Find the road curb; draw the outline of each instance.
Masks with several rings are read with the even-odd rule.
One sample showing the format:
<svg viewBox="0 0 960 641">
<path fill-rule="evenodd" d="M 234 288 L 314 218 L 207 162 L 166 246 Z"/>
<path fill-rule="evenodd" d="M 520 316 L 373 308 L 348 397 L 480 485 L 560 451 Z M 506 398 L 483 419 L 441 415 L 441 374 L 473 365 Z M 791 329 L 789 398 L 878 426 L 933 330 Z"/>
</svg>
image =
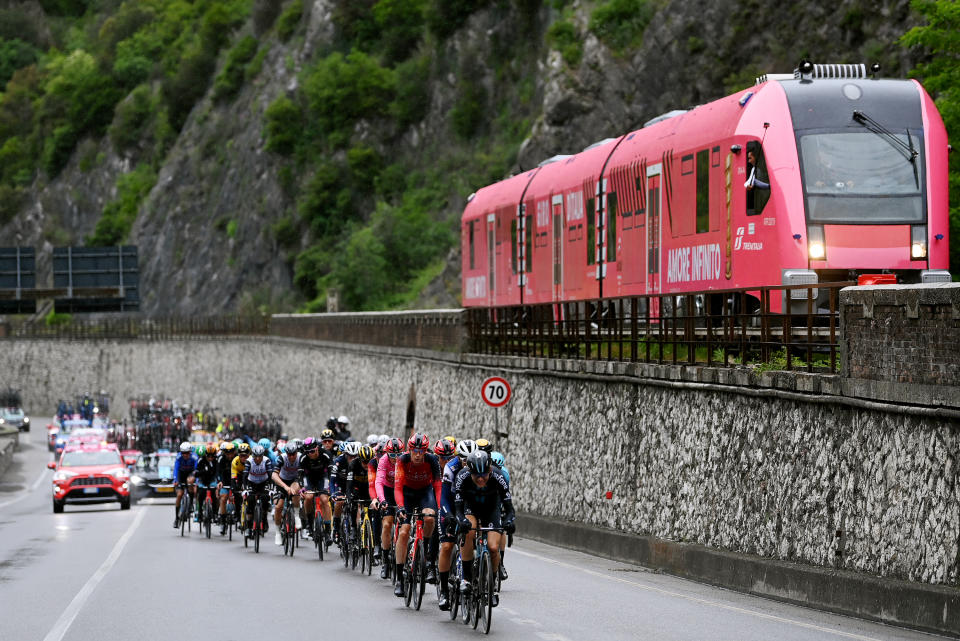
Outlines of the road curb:
<svg viewBox="0 0 960 641">
<path fill-rule="evenodd" d="M 563 521 L 530 513 L 521 513 L 517 518 L 518 532 L 523 536 L 546 543 L 648 567 L 669 574 L 737 591 L 846 615 L 960 638 L 960 590 L 945 586 L 923 584 L 847 571 L 823 568 L 722 551 L 699 545 L 673 542 L 649 536 L 640 536 L 569 521 Z"/>
</svg>

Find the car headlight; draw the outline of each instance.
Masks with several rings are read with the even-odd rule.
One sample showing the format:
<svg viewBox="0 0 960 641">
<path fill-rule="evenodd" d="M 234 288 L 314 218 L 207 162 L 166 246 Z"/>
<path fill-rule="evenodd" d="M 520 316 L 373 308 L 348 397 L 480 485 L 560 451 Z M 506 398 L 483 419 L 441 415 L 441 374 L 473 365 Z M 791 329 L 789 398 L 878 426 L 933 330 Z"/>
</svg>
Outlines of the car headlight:
<svg viewBox="0 0 960 641">
<path fill-rule="evenodd" d="M 65 481 L 78 474 L 75 472 L 65 470 L 61 470 L 56 472 L 52 479 L 55 481 Z"/>
<path fill-rule="evenodd" d="M 133 475 L 129 478 L 131 482 L 136 485 L 140 485 L 144 484 L 144 479 L 141 477 L 137 475 Z"/>
<path fill-rule="evenodd" d="M 4 424 L 5 422 L 6 421 L 2 418 L 0 418 L 0 425 Z"/>
<path fill-rule="evenodd" d="M 130 474 L 128 468 L 117 468 L 106 471 L 107 473 L 114 477 L 118 479 L 125 479 L 129 478 Z"/>
<path fill-rule="evenodd" d="M 23 422 L 26 424 L 28 424 L 30 421 L 29 417 L 24 417 Z"/>
</svg>

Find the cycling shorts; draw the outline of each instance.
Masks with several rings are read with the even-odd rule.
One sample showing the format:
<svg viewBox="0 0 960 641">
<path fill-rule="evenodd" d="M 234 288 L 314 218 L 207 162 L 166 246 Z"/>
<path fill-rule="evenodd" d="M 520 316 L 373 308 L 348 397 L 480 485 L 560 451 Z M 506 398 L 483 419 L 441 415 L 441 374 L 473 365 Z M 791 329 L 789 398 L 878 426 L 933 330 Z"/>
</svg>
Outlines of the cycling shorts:
<svg viewBox="0 0 960 641">
<path fill-rule="evenodd" d="M 329 495 L 329 478 L 324 476 L 319 479 L 312 478 L 309 476 L 305 476 L 303 486 L 305 491 L 313 493 L 325 494 Z"/>
<path fill-rule="evenodd" d="M 417 489 L 404 488 L 403 493 L 405 508 L 408 514 L 408 518 L 405 522 L 409 519 L 409 515 L 417 508 L 422 512 L 429 509 L 436 513 L 437 511 L 436 497 L 433 486 Z"/>
<path fill-rule="evenodd" d="M 501 505 L 499 500 L 487 504 L 473 505 L 465 504 L 464 509 L 465 514 L 476 516 L 478 527 L 497 528 L 501 528 Z"/>
</svg>

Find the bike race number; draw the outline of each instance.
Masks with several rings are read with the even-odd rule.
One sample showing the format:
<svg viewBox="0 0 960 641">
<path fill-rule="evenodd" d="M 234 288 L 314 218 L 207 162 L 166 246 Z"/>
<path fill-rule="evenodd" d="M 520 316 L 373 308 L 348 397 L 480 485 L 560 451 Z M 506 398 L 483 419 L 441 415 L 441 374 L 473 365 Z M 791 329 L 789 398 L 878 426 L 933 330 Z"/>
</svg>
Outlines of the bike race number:
<svg viewBox="0 0 960 641">
<path fill-rule="evenodd" d="M 509 384 L 505 379 L 498 377 L 493 377 L 484 381 L 482 388 L 482 396 L 485 403 L 495 408 L 502 407 L 510 400 L 511 394 L 511 388 Z"/>
</svg>

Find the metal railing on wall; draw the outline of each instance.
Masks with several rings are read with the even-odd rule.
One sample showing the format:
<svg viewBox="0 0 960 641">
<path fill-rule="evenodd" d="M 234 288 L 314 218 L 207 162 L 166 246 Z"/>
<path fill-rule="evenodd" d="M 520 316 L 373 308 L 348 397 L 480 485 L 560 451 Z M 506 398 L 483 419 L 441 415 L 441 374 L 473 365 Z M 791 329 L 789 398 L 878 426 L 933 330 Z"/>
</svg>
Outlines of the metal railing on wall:
<svg viewBox="0 0 960 641">
<path fill-rule="evenodd" d="M 225 338 L 233 336 L 264 336 L 269 334 L 270 318 L 265 316 L 220 316 L 212 317 L 118 318 L 114 319 L 79 320 L 74 319 L 58 324 L 48 324 L 42 321 L 16 323 L 12 322 L 0 326 L 0 338 L 18 339 L 39 338 L 75 340 L 122 339 L 159 340 L 198 338 Z"/>
<path fill-rule="evenodd" d="M 762 368 L 836 373 L 839 368 L 839 290 L 856 282 L 722 290 L 681 294 L 639 296 L 587 301 L 469 309 L 467 316 L 469 351 L 490 354 L 655 363 L 719 366 L 750 365 Z"/>
</svg>

